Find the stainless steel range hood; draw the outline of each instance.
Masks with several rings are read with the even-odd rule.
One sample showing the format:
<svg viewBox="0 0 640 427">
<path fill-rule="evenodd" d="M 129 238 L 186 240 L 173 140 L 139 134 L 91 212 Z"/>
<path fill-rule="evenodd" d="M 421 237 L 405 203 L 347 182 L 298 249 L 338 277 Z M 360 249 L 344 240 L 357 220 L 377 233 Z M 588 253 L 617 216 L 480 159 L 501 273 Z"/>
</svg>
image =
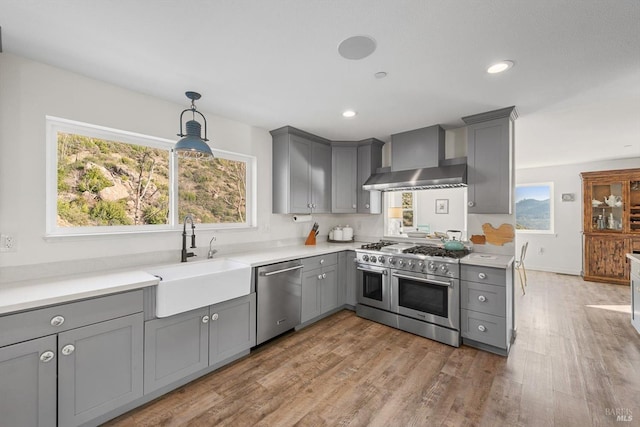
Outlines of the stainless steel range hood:
<svg viewBox="0 0 640 427">
<path fill-rule="evenodd" d="M 467 168 L 466 164 L 456 164 L 454 165 L 442 166 L 373 174 L 369 178 L 364 184 L 362 189 L 372 191 L 401 191 L 431 189 L 465 187 L 467 186 Z"/>
</svg>

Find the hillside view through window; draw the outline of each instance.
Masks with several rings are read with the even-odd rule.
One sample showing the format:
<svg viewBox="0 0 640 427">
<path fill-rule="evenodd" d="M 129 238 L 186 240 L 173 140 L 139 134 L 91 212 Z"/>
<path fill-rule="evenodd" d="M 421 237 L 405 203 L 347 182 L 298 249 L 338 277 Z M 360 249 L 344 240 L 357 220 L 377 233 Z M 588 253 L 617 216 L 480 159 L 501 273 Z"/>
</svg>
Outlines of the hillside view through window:
<svg viewBox="0 0 640 427">
<path fill-rule="evenodd" d="M 519 231 L 532 232 L 553 232 L 552 216 L 553 198 L 553 188 L 551 183 L 542 184 L 522 185 L 516 186 L 516 202 L 515 207 L 516 229 Z"/>
</svg>

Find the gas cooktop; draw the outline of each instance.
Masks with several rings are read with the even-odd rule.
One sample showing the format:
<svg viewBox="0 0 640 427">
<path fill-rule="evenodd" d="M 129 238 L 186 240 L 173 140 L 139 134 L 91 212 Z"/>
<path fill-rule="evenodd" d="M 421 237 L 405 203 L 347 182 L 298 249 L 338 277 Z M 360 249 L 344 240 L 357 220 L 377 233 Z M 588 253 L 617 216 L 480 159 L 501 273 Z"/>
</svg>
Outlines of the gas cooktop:
<svg viewBox="0 0 640 427">
<path fill-rule="evenodd" d="M 458 259 L 462 258 L 470 253 L 470 250 L 466 248 L 459 250 L 449 250 L 440 246 L 432 245 L 417 245 L 414 243 L 402 243 L 386 241 L 380 241 L 380 242 L 365 244 L 360 247 L 362 249 L 382 252 L 388 254 L 404 254 L 431 257 L 451 258 Z"/>
</svg>

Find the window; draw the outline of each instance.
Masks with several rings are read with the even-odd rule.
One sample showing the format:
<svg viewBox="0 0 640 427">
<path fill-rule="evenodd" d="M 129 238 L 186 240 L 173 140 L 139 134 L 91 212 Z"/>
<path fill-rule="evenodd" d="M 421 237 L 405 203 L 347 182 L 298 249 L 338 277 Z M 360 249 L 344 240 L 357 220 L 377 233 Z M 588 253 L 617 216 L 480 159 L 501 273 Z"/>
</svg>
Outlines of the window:
<svg viewBox="0 0 640 427">
<path fill-rule="evenodd" d="M 516 230 L 522 233 L 553 233 L 553 183 L 538 183 L 536 184 L 525 184 L 516 186 L 516 202 L 515 206 Z"/>
<path fill-rule="evenodd" d="M 250 226 L 255 223 L 253 196 L 255 158 L 214 149 L 215 160 L 177 159 L 173 156 L 173 141 L 51 117 L 47 117 L 48 182 L 47 201 L 47 235 L 90 234 L 173 230 L 187 214 L 191 214 L 195 222 L 217 228 Z"/>
</svg>

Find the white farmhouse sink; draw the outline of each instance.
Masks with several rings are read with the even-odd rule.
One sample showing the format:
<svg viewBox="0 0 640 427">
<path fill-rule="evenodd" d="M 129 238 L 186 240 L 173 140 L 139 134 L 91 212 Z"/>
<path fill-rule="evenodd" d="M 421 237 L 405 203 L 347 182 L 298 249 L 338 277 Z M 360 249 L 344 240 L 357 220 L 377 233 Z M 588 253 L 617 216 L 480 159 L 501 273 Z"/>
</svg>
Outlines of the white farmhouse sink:
<svg viewBox="0 0 640 427">
<path fill-rule="evenodd" d="M 147 269 L 150 274 L 157 275 L 161 279 L 157 287 L 156 298 L 156 316 L 164 317 L 229 300 L 242 296 L 250 294 L 251 286 L 251 266 L 226 259 L 217 259 L 212 260 L 175 264 Z"/>
</svg>

